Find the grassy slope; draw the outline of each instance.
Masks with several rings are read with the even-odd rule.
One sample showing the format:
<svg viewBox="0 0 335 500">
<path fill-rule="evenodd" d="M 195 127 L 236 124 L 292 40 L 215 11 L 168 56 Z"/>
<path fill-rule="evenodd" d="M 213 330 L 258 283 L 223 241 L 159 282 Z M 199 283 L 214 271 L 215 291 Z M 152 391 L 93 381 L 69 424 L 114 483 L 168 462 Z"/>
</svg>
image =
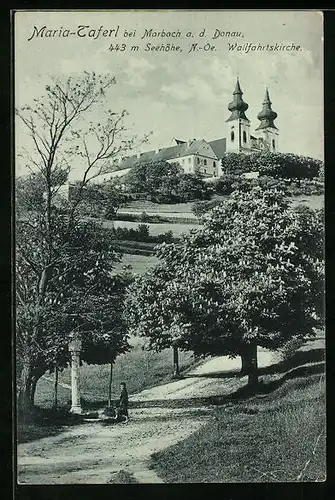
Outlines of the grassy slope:
<svg viewBox="0 0 335 500">
<path fill-rule="evenodd" d="M 152 466 L 166 482 L 269 482 L 320 481 L 324 480 L 326 467 L 325 460 L 325 417 L 326 409 L 324 376 L 318 374 L 293 378 L 286 381 L 270 394 L 257 396 L 243 401 L 238 401 L 217 407 L 213 419 L 199 431 L 185 440 L 152 457 Z"/>
<path fill-rule="evenodd" d="M 185 217 L 189 216 L 191 209 L 193 203 L 189 203 L 169 205 L 161 205 L 143 201 L 136 201 L 129 205 L 130 210 L 138 210 L 140 212 L 147 209 L 154 213 L 168 213 L 177 212 L 185 214 Z M 116 270 L 120 270 L 125 265 L 131 265 L 134 273 L 142 274 L 148 269 L 158 263 L 158 259 L 153 256 L 138 255 L 124 254 L 122 262 L 116 266 Z M 164 224 L 149 224 L 151 234 L 156 234 L 164 232 L 171 228 L 176 235 L 195 227 L 191 225 L 179 224 L 169 224 L 169 228 Z M 324 201 L 324 195 L 318 196 L 303 196 L 297 197 L 292 200 L 294 205 L 301 203 L 306 204 L 312 208 L 317 209 L 323 207 Z M 138 226 L 138 223 L 130 223 L 119 221 L 118 224 L 125 225 L 129 224 L 133 227 Z"/>
<path fill-rule="evenodd" d="M 171 380 L 172 366 L 172 350 L 165 350 L 160 353 L 143 351 L 141 347 L 142 343 L 137 343 L 130 352 L 117 358 L 113 371 L 113 381 L 112 392 L 114 400 L 118 399 L 121 381 L 126 381 L 130 393 L 134 393 L 146 388 Z M 37 410 L 33 420 L 23 422 L 19 421 L 17 427 L 17 439 L 19 443 L 30 441 L 57 434 L 64 429 L 64 425 L 68 426 L 76 423 L 75 419 L 71 420 L 66 413 L 65 409 L 71 397 L 71 390 L 58 385 L 58 397 L 59 409 L 56 413 L 52 408 L 54 393 L 53 375 L 46 374 L 37 384 L 35 402 Z M 100 407 L 107 404 L 109 373 L 109 365 L 84 365 L 81 368 L 80 380 L 81 384 L 81 393 L 85 401 L 83 406 L 89 408 Z M 189 353 L 180 352 L 180 364 L 181 370 L 185 369 L 193 363 L 193 356 Z M 70 369 L 65 369 L 59 376 L 59 382 L 70 385 Z"/>
<path fill-rule="evenodd" d="M 143 350 L 140 344 L 134 346 L 131 351 L 117 358 L 113 370 L 113 384 L 112 388 L 114 400 L 118 398 L 120 389 L 120 381 L 126 381 L 129 393 L 136 393 L 146 388 L 154 386 L 171 379 L 172 369 L 172 350 L 167 349 L 159 353 Z M 110 369 L 109 365 L 88 365 L 84 364 L 81 368 L 80 378 L 81 392 L 84 400 L 91 404 L 96 403 L 100 405 L 106 401 L 108 396 L 108 386 Z M 53 401 L 53 381 L 47 379 L 52 379 L 53 375 L 47 375 L 39 380 L 37 387 L 35 401 L 37 405 L 43 408 L 47 408 L 51 406 Z M 70 390 L 59 386 L 59 402 L 61 406 L 66 405 L 71 396 Z M 180 363 L 181 369 L 189 367 L 193 361 L 193 357 L 191 353 L 186 353 L 180 352 Z M 70 385 L 70 370 L 67 368 L 60 374 L 59 379 L 60 382 Z"/>
<path fill-rule="evenodd" d="M 142 274 L 146 272 L 150 268 L 154 266 L 158 263 L 158 259 L 154 256 L 135 255 L 129 254 L 124 254 L 121 262 L 115 265 L 115 272 L 121 271 L 123 267 L 129 265 L 132 267 L 132 271 L 137 274 Z"/>
<path fill-rule="evenodd" d="M 141 212 L 145 211 L 149 213 L 164 214 L 168 215 L 172 213 L 177 213 L 182 214 L 186 217 L 189 217 L 192 212 L 192 207 L 194 202 L 171 204 L 159 204 L 142 200 L 130 202 L 125 208 L 120 209 L 120 213 L 129 211 L 142 213 Z M 294 204 L 302 202 L 308 205 L 312 208 L 322 208 L 324 201 L 324 195 L 312 195 L 310 196 L 303 195 L 291 198 Z M 220 196 L 216 195 L 215 198 L 227 199 L 227 196 Z"/>
</svg>

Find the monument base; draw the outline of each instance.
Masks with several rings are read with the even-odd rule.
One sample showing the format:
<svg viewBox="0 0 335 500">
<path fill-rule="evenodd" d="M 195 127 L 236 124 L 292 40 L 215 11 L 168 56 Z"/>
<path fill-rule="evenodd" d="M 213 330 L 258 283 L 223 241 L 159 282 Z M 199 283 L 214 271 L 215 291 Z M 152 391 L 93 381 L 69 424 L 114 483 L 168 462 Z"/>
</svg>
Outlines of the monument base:
<svg viewBox="0 0 335 500">
<path fill-rule="evenodd" d="M 77 414 L 82 414 L 83 412 L 82 407 L 78 405 L 79 406 L 72 406 L 70 410 L 70 413 Z"/>
</svg>

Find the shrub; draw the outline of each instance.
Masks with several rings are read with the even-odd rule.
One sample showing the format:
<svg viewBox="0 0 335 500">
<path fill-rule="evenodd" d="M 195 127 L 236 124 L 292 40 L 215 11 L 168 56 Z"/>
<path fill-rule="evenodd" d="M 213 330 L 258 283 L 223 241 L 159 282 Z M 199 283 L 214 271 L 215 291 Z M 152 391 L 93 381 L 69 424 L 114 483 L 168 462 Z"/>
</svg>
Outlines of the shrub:
<svg viewBox="0 0 335 500">
<path fill-rule="evenodd" d="M 312 179 L 323 175 L 323 161 L 309 157 L 301 156 L 290 153 L 257 152 L 252 154 L 238 153 L 226 153 L 221 161 L 223 173 L 229 175 L 239 175 L 243 173 L 254 171 L 259 171 L 261 176 L 264 175 L 277 178 L 302 179 Z"/>
<path fill-rule="evenodd" d="M 213 187 L 214 187 L 216 193 L 222 195 L 229 195 L 234 190 L 233 185 L 236 182 L 240 179 L 240 175 L 230 174 L 224 174 L 216 180 Z"/>
<path fill-rule="evenodd" d="M 284 346 L 282 347 L 280 351 L 282 360 L 287 360 L 293 357 L 293 356 L 299 348 L 301 348 L 304 343 L 303 339 L 296 337 L 294 337 L 287 342 L 286 342 Z"/>
<path fill-rule="evenodd" d="M 199 201 L 193 204 L 192 209 L 193 214 L 197 216 L 197 217 L 201 217 L 203 214 L 216 206 L 220 205 L 223 201 L 219 199 L 212 199 L 214 200 L 204 201 Z"/>
<path fill-rule="evenodd" d="M 150 235 L 150 230 L 148 225 L 144 224 L 140 224 L 136 229 L 132 228 L 120 227 L 114 229 L 114 236 L 117 240 L 126 241 L 130 241 L 148 243 L 161 243 L 163 242 L 168 243 L 172 243 L 175 239 L 172 230 L 156 235 Z"/>
</svg>

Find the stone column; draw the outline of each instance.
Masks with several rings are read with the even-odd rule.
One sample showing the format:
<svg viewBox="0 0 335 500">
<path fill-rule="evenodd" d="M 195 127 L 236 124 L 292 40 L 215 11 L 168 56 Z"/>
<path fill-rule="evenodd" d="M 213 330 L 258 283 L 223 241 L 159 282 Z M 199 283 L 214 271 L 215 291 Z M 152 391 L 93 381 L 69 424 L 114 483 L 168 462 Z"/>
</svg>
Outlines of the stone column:
<svg viewBox="0 0 335 500">
<path fill-rule="evenodd" d="M 72 334 L 70 338 L 69 346 L 69 350 L 71 354 L 71 379 L 72 401 L 72 405 L 70 411 L 71 413 L 80 414 L 82 413 L 82 409 L 80 403 L 79 380 L 80 355 L 82 344 L 81 338 L 79 334 Z"/>
</svg>

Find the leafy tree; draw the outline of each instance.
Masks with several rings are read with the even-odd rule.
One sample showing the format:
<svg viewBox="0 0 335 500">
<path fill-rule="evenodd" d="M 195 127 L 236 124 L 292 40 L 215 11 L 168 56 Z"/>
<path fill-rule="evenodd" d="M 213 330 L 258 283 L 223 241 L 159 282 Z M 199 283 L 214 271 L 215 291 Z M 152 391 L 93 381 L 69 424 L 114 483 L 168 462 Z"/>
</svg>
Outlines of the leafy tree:
<svg viewBox="0 0 335 500">
<path fill-rule="evenodd" d="M 203 199 L 207 199 L 211 196 L 211 191 L 208 185 L 198 176 L 194 174 L 186 174 L 178 163 L 171 163 L 164 161 L 158 161 L 156 162 L 142 163 L 134 166 L 124 178 L 124 182 L 129 192 L 134 193 L 140 193 L 145 195 L 153 201 L 160 203 L 172 203 L 190 201 L 198 198 Z"/>
<path fill-rule="evenodd" d="M 302 156 L 289 153 L 259 152 L 250 154 L 242 153 L 234 153 L 230 152 L 225 154 L 222 160 L 222 170 L 223 174 L 232 175 L 239 175 L 243 173 L 254 171 L 259 171 L 260 175 L 264 175 L 279 178 L 311 179 L 318 176 L 323 168 L 323 161 L 309 157 Z"/>
<path fill-rule="evenodd" d="M 105 172 L 114 156 L 131 148 L 135 140 L 125 139 L 123 122 L 127 112 L 115 113 L 107 109 L 104 102 L 116 81 L 112 77 L 86 73 L 80 78 L 69 78 L 65 81 L 57 79 L 47 86 L 45 94 L 31 105 L 17 110 L 18 127 L 21 122 L 31 141 L 29 147 L 18 154 L 18 162 L 24 160 L 26 169 L 31 172 L 31 176 L 24 180 L 18 181 L 16 187 L 16 266 L 17 372 L 19 408 L 25 415 L 31 407 L 37 380 L 46 371 L 56 364 L 63 366 L 67 361 L 67 335 L 75 330 L 84 333 L 85 357 L 89 356 L 88 344 L 109 343 L 115 356 L 128 346 L 121 320 L 117 320 L 123 288 L 110 274 L 114 264 L 118 258 L 100 227 L 80 221 L 78 210 L 83 197 L 83 192 L 93 178 Z M 84 172 L 73 199 L 59 201 L 58 196 L 72 169 Z M 100 123 L 93 122 L 91 117 L 97 109 L 102 118 Z"/>
<path fill-rule="evenodd" d="M 48 281 L 42 302 L 36 307 L 40 293 L 36 281 L 42 271 L 45 250 L 41 245 L 39 231 L 34 227 L 18 221 L 17 242 L 17 278 L 16 283 L 17 299 L 17 348 L 21 359 L 29 359 L 29 373 L 25 396 L 33 403 L 35 390 L 37 381 L 45 372 L 63 368 L 69 362 L 68 343 L 70 332 L 81 331 L 83 343 L 82 359 L 88 363 L 100 364 L 114 361 L 117 355 L 129 349 L 127 333 L 121 316 L 123 296 L 130 279 L 125 275 L 112 275 L 113 265 L 121 259 L 111 245 L 108 231 L 93 223 L 79 221 L 69 234 L 67 230 L 67 218 L 57 213 L 57 223 L 53 224 L 54 231 L 53 240 L 57 239 L 57 258 L 53 267 L 49 270 Z"/>
<path fill-rule="evenodd" d="M 208 211 L 224 202 L 222 199 L 218 198 L 214 198 L 214 199 L 206 201 L 199 201 L 193 204 L 192 208 L 192 212 L 199 218 L 203 216 Z"/>
<path fill-rule="evenodd" d="M 184 202 L 196 200 L 208 200 L 211 196 L 213 192 L 209 184 L 204 181 L 200 176 L 193 174 L 188 173 L 184 173 L 179 176 L 179 181 L 176 187 L 175 192 L 176 199 L 180 202 Z"/>
<path fill-rule="evenodd" d="M 323 304 L 323 220 L 321 212 L 314 211 L 306 207 L 300 207 L 296 210 L 291 209 L 283 193 L 275 190 L 266 191 L 256 188 L 251 192 L 233 192 L 229 200 L 204 215 L 202 228 L 185 235 L 181 244 L 163 244 L 158 251 L 159 265 L 135 280 L 126 299 L 128 320 L 132 332 L 149 338 L 150 347 L 158 350 L 174 345 L 187 350 L 192 350 L 197 354 L 224 354 L 234 356 L 240 355 L 242 359 L 242 372 L 248 374 L 249 385 L 257 383 L 257 346 L 278 350 L 291 337 L 304 338 L 312 334 L 321 317 Z"/>
<path fill-rule="evenodd" d="M 157 162 L 151 162 L 135 165 L 125 177 L 124 180 L 127 190 L 133 193 L 144 193 L 155 198 L 160 196 L 171 197 L 175 189 L 178 182 L 178 177 L 184 172 L 178 163 L 170 163 L 163 161 L 159 161 Z"/>
<path fill-rule="evenodd" d="M 119 208 L 129 201 L 129 196 L 121 190 L 119 185 L 112 180 L 100 185 L 94 184 L 88 184 L 82 192 L 82 202 L 79 209 L 81 214 L 97 217 L 104 219 L 111 219 L 115 217 Z M 80 182 L 71 186 L 70 193 L 70 199 L 76 199 L 78 189 L 80 189 Z"/>
</svg>

